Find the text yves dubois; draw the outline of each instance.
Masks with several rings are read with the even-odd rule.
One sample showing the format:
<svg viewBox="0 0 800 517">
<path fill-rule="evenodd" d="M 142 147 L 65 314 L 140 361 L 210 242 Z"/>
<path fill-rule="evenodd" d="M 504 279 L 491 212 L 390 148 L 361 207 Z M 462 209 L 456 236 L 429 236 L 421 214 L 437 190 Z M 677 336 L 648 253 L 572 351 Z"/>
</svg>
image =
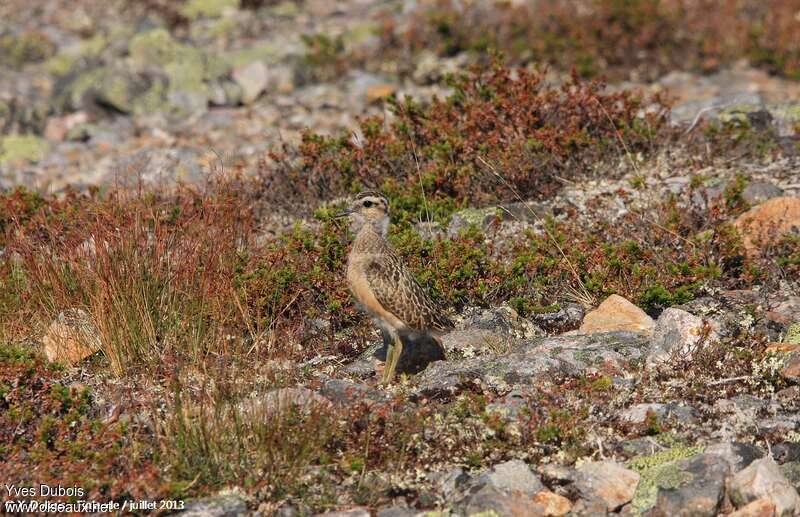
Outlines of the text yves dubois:
<svg viewBox="0 0 800 517">
<path fill-rule="evenodd" d="M 12 484 L 4 484 L 6 495 L 10 497 L 84 497 L 84 490 L 82 487 L 72 486 L 53 485 L 42 484 L 26 486 L 19 486 Z"/>
</svg>

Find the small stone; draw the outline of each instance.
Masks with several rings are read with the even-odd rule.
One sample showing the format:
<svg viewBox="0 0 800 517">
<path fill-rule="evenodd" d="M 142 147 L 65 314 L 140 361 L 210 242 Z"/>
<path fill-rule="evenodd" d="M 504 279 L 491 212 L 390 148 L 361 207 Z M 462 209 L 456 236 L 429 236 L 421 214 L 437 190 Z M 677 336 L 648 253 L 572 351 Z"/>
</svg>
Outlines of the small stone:
<svg viewBox="0 0 800 517">
<path fill-rule="evenodd" d="M 704 453 L 711 454 L 719 456 L 726 460 L 731 466 L 735 473 L 747 467 L 754 461 L 765 456 L 765 452 L 757 447 L 751 444 L 740 442 L 726 442 L 711 445 L 705 448 Z"/>
<path fill-rule="evenodd" d="M 751 209 L 739 216 L 735 222 L 735 226 L 742 236 L 745 249 L 751 254 L 757 252 L 762 243 L 767 244 L 776 242 L 792 232 L 800 232 L 800 198 L 784 196 L 773 198 L 766 202 Z"/>
<path fill-rule="evenodd" d="M 686 360 L 690 359 L 699 346 L 705 342 L 716 339 L 716 333 L 712 330 L 706 334 L 704 321 L 700 318 L 691 314 L 684 310 L 671 307 L 663 311 L 656 323 L 651 342 L 652 346 L 647 358 L 647 364 L 652 366 L 664 363 L 674 357 L 678 357 Z"/>
<path fill-rule="evenodd" d="M 730 484 L 730 494 L 731 500 L 737 507 L 741 507 L 755 500 L 765 498 L 774 503 L 777 517 L 790 516 L 800 511 L 800 497 L 797 491 L 788 481 L 779 467 L 771 457 L 767 457 L 755 461 L 734 476 Z"/>
<path fill-rule="evenodd" d="M 504 492 L 490 486 L 486 486 L 468 497 L 461 504 L 464 512 L 456 514 L 478 516 L 528 517 L 532 515 L 544 515 L 544 508 L 535 502 L 532 496 L 519 492 L 511 494 Z"/>
<path fill-rule="evenodd" d="M 328 399 L 309 389 L 300 387 L 285 387 L 271 390 L 262 396 L 249 397 L 240 402 L 238 406 L 241 411 L 259 414 L 269 417 L 277 413 L 284 413 L 290 411 L 294 408 L 307 412 L 331 409 L 332 405 Z"/>
<path fill-rule="evenodd" d="M 369 86 L 366 90 L 365 96 L 368 103 L 374 103 L 392 95 L 396 92 L 396 86 L 392 84 L 377 84 Z"/>
<path fill-rule="evenodd" d="M 770 500 L 766 498 L 762 498 L 751 502 L 737 510 L 729 514 L 728 517 L 774 517 L 776 508 L 774 503 Z"/>
<path fill-rule="evenodd" d="M 45 355 L 50 362 L 64 362 L 71 365 L 76 363 L 98 351 L 101 347 L 101 343 L 99 333 L 90 315 L 82 309 L 68 309 L 60 313 L 50 326 L 42 339 Z"/>
<path fill-rule="evenodd" d="M 87 123 L 89 119 L 87 112 L 80 111 L 61 117 L 53 117 L 49 118 L 45 127 L 44 135 L 47 140 L 54 141 L 64 141 L 71 130 L 77 126 Z"/>
<path fill-rule="evenodd" d="M 207 497 L 187 502 L 185 510 L 181 514 L 182 516 L 193 517 L 234 517 L 243 516 L 248 514 L 247 505 L 246 501 L 240 495 L 233 493 L 227 493 Z"/>
<path fill-rule="evenodd" d="M 667 407 L 665 404 L 653 403 L 644 403 L 640 404 L 637 404 L 623 411 L 620 415 L 620 420 L 636 424 L 641 424 L 645 422 L 650 414 L 654 415 L 658 418 L 663 418 L 667 413 Z"/>
<path fill-rule="evenodd" d="M 533 497 L 534 502 L 543 507 L 543 515 L 547 516 L 559 517 L 568 514 L 572 508 L 572 504 L 569 499 L 548 490 L 543 490 Z"/>
<path fill-rule="evenodd" d="M 529 495 L 534 495 L 545 489 L 537 475 L 533 473 L 529 467 L 524 461 L 518 460 L 511 460 L 497 465 L 496 465 L 476 479 L 475 486 L 489 486 L 509 493 L 516 492 L 520 492 Z"/>
<path fill-rule="evenodd" d="M 585 334 L 590 334 L 617 331 L 627 331 L 640 332 L 648 334 L 652 333 L 655 323 L 644 311 L 623 297 L 613 294 L 604 301 L 595 309 L 586 315 L 578 332 Z"/>
<path fill-rule="evenodd" d="M 604 502 L 608 511 L 614 511 L 632 500 L 639 482 L 640 475 L 612 461 L 585 463 L 578 468 L 578 474 L 575 485 L 582 499 L 590 500 L 598 498 Z"/>
<path fill-rule="evenodd" d="M 268 85 L 268 70 L 265 64 L 260 61 L 255 61 L 246 65 L 234 68 L 232 74 L 233 79 L 242 89 L 242 100 L 245 104 L 249 104 L 253 102 L 258 98 Z"/>
<path fill-rule="evenodd" d="M 371 515 L 368 509 L 364 508 L 354 508 L 352 509 L 339 511 L 335 511 L 318 514 L 317 517 L 370 517 Z"/>
<path fill-rule="evenodd" d="M 793 352 L 788 358 L 784 364 L 780 372 L 781 377 L 790 382 L 799 383 L 800 381 L 800 352 Z"/>
</svg>

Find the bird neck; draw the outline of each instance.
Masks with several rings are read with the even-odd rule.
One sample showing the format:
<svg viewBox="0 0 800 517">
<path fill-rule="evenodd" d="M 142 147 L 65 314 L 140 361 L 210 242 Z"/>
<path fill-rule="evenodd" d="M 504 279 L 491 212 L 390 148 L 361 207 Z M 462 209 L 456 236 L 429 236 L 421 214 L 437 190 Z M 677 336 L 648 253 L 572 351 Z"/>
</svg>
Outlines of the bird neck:
<svg viewBox="0 0 800 517">
<path fill-rule="evenodd" d="M 354 249 L 361 251 L 369 251 L 375 249 L 380 249 L 384 245 L 388 229 L 388 217 L 385 223 L 378 221 L 366 221 L 361 227 L 356 235 L 354 242 Z"/>
</svg>

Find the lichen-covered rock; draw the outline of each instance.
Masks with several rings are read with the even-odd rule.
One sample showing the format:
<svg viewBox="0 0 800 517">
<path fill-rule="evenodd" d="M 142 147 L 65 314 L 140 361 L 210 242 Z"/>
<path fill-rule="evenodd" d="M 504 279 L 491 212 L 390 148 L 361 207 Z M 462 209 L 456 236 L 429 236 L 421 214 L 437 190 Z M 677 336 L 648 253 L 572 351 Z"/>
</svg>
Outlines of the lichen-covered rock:
<svg viewBox="0 0 800 517">
<path fill-rule="evenodd" d="M 239 0 L 189 0 L 181 9 L 182 14 L 188 18 L 192 19 L 202 17 L 214 18 L 222 16 L 228 10 L 236 10 L 239 6 Z"/>
<path fill-rule="evenodd" d="M 710 329 L 706 330 L 704 321 L 700 318 L 680 309 L 671 307 L 663 311 L 656 322 L 652 340 L 652 347 L 647 358 L 647 365 L 654 366 L 664 363 L 674 357 L 686 360 L 690 360 L 696 350 L 703 344 L 717 339 L 716 332 Z"/>
<path fill-rule="evenodd" d="M 528 517 L 532 515 L 544 515 L 544 507 L 536 502 L 533 496 L 518 492 L 514 493 L 508 493 L 489 486 L 485 486 L 475 493 L 471 494 L 457 506 L 462 514 L 474 517 Z"/>
<path fill-rule="evenodd" d="M 0 140 L 0 164 L 8 163 L 31 162 L 42 160 L 50 151 L 50 146 L 47 141 L 34 135 L 12 135 L 3 136 Z"/>
<path fill-rule="evenodd" d="M 795 515 L 800 512 L 800 496 L 797 491 L 788 481 L 779 467 L 771 457 L 766 457 L 752 463 L 733 477 L 730 484 L 730 494 L 731 500 L 738 508 L 755 500 L 765 498 L 773 502 L 776 509 L 776 515 L 781 517 Z"/>
<path fill-rule="evenodd" d="M 617 332 L 605 334 L 556 336 L 526 341 L 500 356 L 484 356 L 458 361 L 440 361 L 432 363 L 418 378 L 418 389 L 424 393 L 436 394 L 456 391 L 465 384 L 478 380 L 487 385 L 532 385 L 547 376 L 556 374 L 579 376 L 588 373 L 606 373 L 623 372 L 634 363 L 642 363 L 648 343 L 647 338 L 640 333 Z"/>
<path fill-rule="evenodd" d="M 42 339 L 45 355 L 49 361 L 74 364 L 91 355 L 101 348 L 101 341 L 99 333 L 90 315 L 82 309 L 69 309 L 61 312 L 48 328 Z"/>
<path fill-rule="evenodd" d="M 641 332 L 647 334 L 652 333 L 655 323 L 652 318 L 641 309 L 623 297 L 613 294 L 607 298 L 595 309 L 585 316 L 579 332 L 586 334 L 620 331 Z"/>
<path fill-rule="evenodd" d="M 602 461 L 586 463 L 577 468 L 578 472 L 575 486 L 582 499 L 590 500 L 594 499 L 601 500 L 608 511 L 614 511 L 631 501 L 636 491 L 640 478 L 638 473 L 612 461 Z"/>
<path fill-rule="evenodd" d="M 669 449 L 646 456 L 636 457 L 628 462 L 627 466 L 640 474 L 641 478 L 632 501 L 632 508 L 639 512 L 647 511 L 655 506 L 659 490 L 678 487 L 692 478 L 689 474 L 683 471 L 680 461 L 703 452 L 703 447 L 678 445 Z"/>
<path fill-rule="evenodd" d="M 669 486 L 659 486 L 658 493 L 655 506 L 651 515 L 660 517 L 677 516 L 705 516 L 712 517 L 718 515 L 724 500 L 726 483 L 731 474 L 731 465 L 721 457 L 713 454 L 702 454 L 680 462 L 679 467 L 684 477 L 682 481 Z"/>
</svg>

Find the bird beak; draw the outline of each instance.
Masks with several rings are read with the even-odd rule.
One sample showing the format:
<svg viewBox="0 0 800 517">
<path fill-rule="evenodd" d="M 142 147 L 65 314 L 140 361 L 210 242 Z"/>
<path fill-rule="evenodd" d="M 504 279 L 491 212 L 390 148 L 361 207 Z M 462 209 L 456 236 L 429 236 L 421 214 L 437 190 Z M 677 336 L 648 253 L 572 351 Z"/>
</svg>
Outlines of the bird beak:
<svg viewBox="0 0 800 517">
<path fill-rule="evenodd" d="M 348 209 L 334 215 L 333 216 L 334 219 L 338 219 L 346 217 L 353 213 L 353 209 Z"/>
</svg>

